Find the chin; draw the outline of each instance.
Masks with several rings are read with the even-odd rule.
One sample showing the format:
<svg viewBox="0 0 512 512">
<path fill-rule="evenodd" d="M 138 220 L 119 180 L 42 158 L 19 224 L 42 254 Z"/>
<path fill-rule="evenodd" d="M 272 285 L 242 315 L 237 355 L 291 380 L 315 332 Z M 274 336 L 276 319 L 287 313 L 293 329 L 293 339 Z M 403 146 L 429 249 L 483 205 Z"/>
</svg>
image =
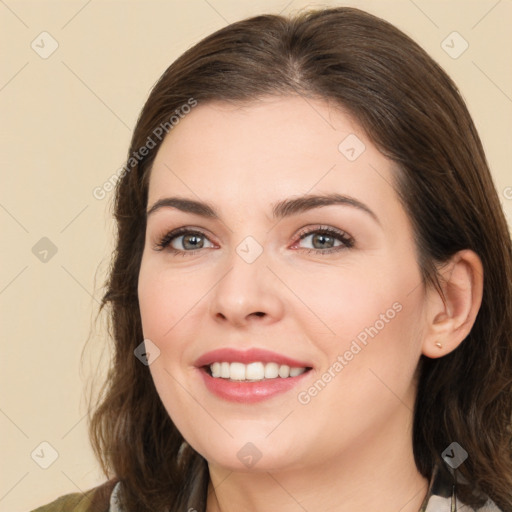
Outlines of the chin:
<svg viewBox="0 0 512 512">
<path fill-rule="evenodd" d="M 297 446 L 292 446 L 291 440 L 289 446 L 275 440 L 271 442 L 263 437 L 251 441 L 248 434 L 218 443 L 216 439 L 208 439 L 208 445 L 190 443 L 207 461 L 211 465 L 235 472 L 264 472 L 281 471 L 300 467 L 304 461 L 302 454 L 297 451 Z M 215 449 L 211 450 L 214 444 Z"/>
</svg>

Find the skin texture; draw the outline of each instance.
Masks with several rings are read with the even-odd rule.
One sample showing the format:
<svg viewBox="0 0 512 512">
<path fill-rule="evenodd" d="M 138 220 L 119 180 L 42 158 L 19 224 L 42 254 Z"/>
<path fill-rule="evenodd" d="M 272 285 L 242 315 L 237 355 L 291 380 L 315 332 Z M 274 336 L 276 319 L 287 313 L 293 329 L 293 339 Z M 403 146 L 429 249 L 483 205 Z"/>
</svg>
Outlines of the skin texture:
<svg viewBox="0 0 512 512">
<path fill-rule="evenodd" d="M 394 164 L 384 157 L 351 118 L 325 101 L 291 97 L 267 98 L 244 106 L 215 103 L 199 105 L 167 136 L 157 154 L 150 178 L 148 210 L 158 201 L 171 196 L 206 202 L 218 212 L 218 220 L 168 207 L 158 208 L 148 215 L 146 242 L 139 277 L 139 297 L 144 337 L 159 347 L 160 356 L 149 366 L 156 388 L 171 418 L 190 445 L 208 460 L 211 478 L 208 511 L 263 510 L 354 511 L 417 511 L 426 494 L 428 482 L 417 472 L 412 453 L 412 413 L 416 389 L 415 372 L 421 354 L 438 358 L 456 348 L 469 331 L 481 301 L 482 267 L 476 254 L 464 250 L 443 267 L 445 302 L 435 290 L 422 286 L 411 224 L 393 188 Z M 308 362 L 312 369 L 295 389 L 256 404 L 232 403 L 210 394 L 193 362 L 205 352 L 220 348 L 263 348 Z M 279 219 L 272 218 L 273 204 L 310 194 L 321 195 L 334 193 L 350 196 L 365 204 L 379 220 L 354 206 L 334 205 L 319 207 Z M 203 248 L 187 254 L 179 236 L 172 243 L 179 253 L 155 247 L 167 233 L 184 225 L 205 234 Z M 328 226 L 346 233 L 354 240 L 351 248 L 336 240 L 335 251 L 320 248 L 311 236 L 299 240 L 302 233 Z M 235 250 L 250 235 L 264 250 L 254 262 L 248 264 Z M 355 134 L 366 148 L 353 162 L 337 147 L 349 134 Z M 344 355 L 358 335 L 373 325 L 378 331 L 349 361 Z M 262 455 L 250 469 L 236 454 L 250 441 Z M 330 369 L 332 379 L 313 396 L 307 390 Z M 345 362 L 340 370 L 335 364 L 341 355 Z"/>
</svg>

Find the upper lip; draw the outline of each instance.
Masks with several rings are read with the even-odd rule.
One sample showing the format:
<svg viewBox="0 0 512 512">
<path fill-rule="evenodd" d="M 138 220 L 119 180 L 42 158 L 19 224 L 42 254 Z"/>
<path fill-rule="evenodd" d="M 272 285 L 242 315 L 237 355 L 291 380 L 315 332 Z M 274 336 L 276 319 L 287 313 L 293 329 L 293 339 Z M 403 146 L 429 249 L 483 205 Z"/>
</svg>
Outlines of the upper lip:
<svg viewBox="0 0 512 512">
<path fill-rule="evenodd" d="M 262 363 L 272 362 L 293 367 L 300 367 L 310 368 L 311 364 L 288 357 L 281 354 L 263 349 L 255 348 L 242 351 L 238 349 L 230 348 L 223 348 L 207 352 L 202 355 L 195 361 L 194 366 L 199 367 L 208 366 L 215 362 L 240 362 L 246 364 L 254 362 L 264 362 Z"/>
</svg>

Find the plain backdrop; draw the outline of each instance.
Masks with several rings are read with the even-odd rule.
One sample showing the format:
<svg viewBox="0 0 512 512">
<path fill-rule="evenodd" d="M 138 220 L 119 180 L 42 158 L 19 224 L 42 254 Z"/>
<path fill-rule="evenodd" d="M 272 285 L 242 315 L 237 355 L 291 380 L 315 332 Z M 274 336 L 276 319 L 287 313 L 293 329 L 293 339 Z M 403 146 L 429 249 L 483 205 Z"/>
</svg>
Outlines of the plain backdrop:
<svg viewBox="0 0 512 512">
<path fill-rule="evenodd" d="M 151 87 L 174 59 L 200 39 L 231 22 L 260 13 L 291 13 L 309 6 L 353 5 L 385 18 L 414 38 L 454 79 L 466 99 L 482 139 L 509 224 L 512 217 L 512 143 L 512 61 L 511 0 L 379 0 L 308 2 L 300 0 L 214 0 L 126 1 L 116 0 L 40 1 L 0 0 L 0 48 L 2 63 L 0 71 L 1 166 L 0 211 L 1 234 L 0 303 L 2 332 L 0 416 L 1 446 L 0 511 L 27 511 L 66 493 L 88 489 L 104 480 L 88 443 L 84 393 L 96 368 L 104 368 L 108 360 L 105 329 L 93 323 L 102 292 L 102 286 L 112 247 L 113 228 L 110 213 L 111 192 L 102 200 L 94 198 L 93 189 L 100 187 L 123 165 L 134 124 Z M 82 349 L 88 337 L 90 341 L 81 366 Z"/>
</svg>

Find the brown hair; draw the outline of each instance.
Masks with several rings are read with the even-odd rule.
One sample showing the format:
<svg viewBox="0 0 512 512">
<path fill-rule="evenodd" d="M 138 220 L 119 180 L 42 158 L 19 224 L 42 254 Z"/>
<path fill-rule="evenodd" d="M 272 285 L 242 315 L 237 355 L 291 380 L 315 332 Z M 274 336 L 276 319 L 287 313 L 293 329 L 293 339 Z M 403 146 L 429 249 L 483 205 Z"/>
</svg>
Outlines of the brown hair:
<svg viewBox="0 0 512 512">
<path fill-rule="evenodd" d="M 107 475 L 112 473 L 124 483 L 124 505 L 127 510 L 178 510 L 186 501 L 194 475 L 207 476 L 206 460 L 189 448 L 178 458 L 183 439 L 166 412 L 155 389 L 149 370 L 134 357 L 134 349 L 143 339 L 137 294 L 137 281 L 144 244 L 149 173 L 161 140 L 142 159 L 139 154 L 160 125 L 170 129 L 169 118 L 192 99 L 200 105 L 210 101 L 248 102 L 267 95 L 294 95 L 331 100 L 354 116 L 380 151 L 397 164 L 397 192 L 412 222 L 424 284 L 439 287 L 439 265 L 461 249 L 471 249 L 481 257 L 485 279 L 482 304 L 471 332 L 457 350 L 439 359 L 420 358 L 419 381 L 414 417 L 413 447 L 417 468 L 428 479 L 436 465 L 447 471 L 440 453 L 455 440 L 470 454 L 458 470 L 467 483 L 458 487 L 459 496 L 471 506 L 479 501 L 470 491 L 480 489 L 506 511 L 512 508 L 511 414 L 512 410 L 512 252 L 509 232 L 476 129 L 456 87 L 443 70 L 412 40 L 389 23 L 354 8 L 335 8 L 307 12 L 291 18 L 267 15 L 236 22 L 203 39 L 174 62 L 155 85 L 141 113 L 131 143 L 125 172 L 118 184 L 114 207 L 118 230 L 117 244 L 102 306 L 110 311 L 114 356 L 108 378 L 90 424 L 91 441 Z"/>
</svg>

